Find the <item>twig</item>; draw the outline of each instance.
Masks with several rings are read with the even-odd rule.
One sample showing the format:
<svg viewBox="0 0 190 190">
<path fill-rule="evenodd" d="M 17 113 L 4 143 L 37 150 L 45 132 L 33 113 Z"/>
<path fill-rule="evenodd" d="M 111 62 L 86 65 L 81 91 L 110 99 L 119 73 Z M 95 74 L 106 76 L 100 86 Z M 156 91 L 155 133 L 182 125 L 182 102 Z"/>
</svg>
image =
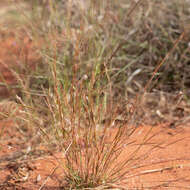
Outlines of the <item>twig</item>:
<svg viewBox="0 0 190 190">
<path fill-rule="evenodd" d="M 40 187 L 39 190 L 42 190 L 45 185 L 50 177 L 51 177 L 59 166 L 59 164 L 51 171 L 50 175 L 46 177 L 46 178 Z"/>
<path fill-rule="evenodd" d="M 127 177 L 128 178 L 132 178 L 136 176 L 144 175 L 149 174 L 160 172 L 162 172 L 166 170 L 171 170 L 177 168 L 179 168 L 190 167 L 190 164 L 176 164 L 178 165 L 164 167 L 162 168 L 155 169 L 149 170 L 147 170 L 140 172 L 137 174 L 132 175 Z"/>
<path fill-rule="evenodd" d="M 185 33 L 184 31 L 174 43 L 174 45 L 171 49 L 165 56 L 162 60 L 157 66 L 154 71 L 153 74 L 147 83 L 144 89 L 144 95 L 150 85 L 153 79 L 160 68 L 170 56 L 172 53 L 176 48 L 180 41 L 184 38 Z"/>
</svg>

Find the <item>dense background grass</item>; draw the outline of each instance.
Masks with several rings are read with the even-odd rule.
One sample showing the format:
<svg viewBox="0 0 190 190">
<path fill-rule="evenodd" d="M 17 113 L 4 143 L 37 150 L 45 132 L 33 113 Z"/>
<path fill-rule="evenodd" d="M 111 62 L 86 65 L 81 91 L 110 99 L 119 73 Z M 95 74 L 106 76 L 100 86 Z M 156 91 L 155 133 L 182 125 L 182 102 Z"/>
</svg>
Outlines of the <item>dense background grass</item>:
<svg viewBox="0 0 190 190">
<path fill-rule="evenodd" d="M 164 57 L 172 47 L 175 41 L 183 31 L 187 31 L 185 37 L 180 44 L 160 69 L 157 73 L 155 79 L 152 83 L 150 89 L 155 89 L 170 92 L 182 90 L 187 95 L 189 84 L 189 80 L 188 76 L 189 70 L 189 50 L 188 44 L 189 38 L 188 31 L 189 27 L 188 25 L 189 3 L 185 1 L 175 1 L 169 2 L 155 1 L 157 2 L 143 1 L 139 2 L 138 5 L 129 1 L 122 1 L 115 3 L 111 1 L 97 1 L 99 2 L 81 1 L 70 2 L 64 1 L 57 1 L 57 3 L 49 3 L 45 1 L 39 5 L 37 1 L 32 1 L 33 12 L 31 14 L 33 21 L 30 23 L 36 34 L 36 26 L 38 29 L 38 35 L 46 36 L 48 39 L 48 33 L 53 33 L 56 39 L 58 55 L 59 62 L 65 64 L 64 69 L 71 72 L 72 67 L 70 63 L 75 55 L 75 48 L 78 48 L 77 64 L 80 69 L 78 79 L 96 68 L 96 73 L 104 69 L 106 63 L 107 73 L 109 75 L 115 95 L 119 94 L 124 95 L 135 94 L 144 87 L 150 77 L 151 77 L 156 66 Z M 117 53 L 113 51 L 118 48 Z"/>
<path fill-rule="evenodd" d="M 145 85 L 154 73 L 154 77 L 146 90 L 154 96 L 164 92 L 164 95 L 169 96 L 169 100 L 177 97 L 180 90 L 183 94 L 183 100 L 189 104 L 189 26 L 188 22 L 189 18 L 189 2 L 184 0 L 168 2 L 142 0 L 137 3 L 129 1 L 122 1 L 117 2 L 107 1 L 86 1 L 27 1 L 27 11 L 19 10 L 25 21 L 25 30 L 33 41 L 43 44 L 39 50 L 37 50 L 41 57 L 37 64 L 35 72 L 26 68 L 26 72 L 31 72 L 24 75 L 28 78 L 28 90 L 38 94 L 42 92 L 42 87 L 46 89 L 54 89 L 52 70 L 52 63 L 56 65 L 56 76 L 64 88 L 68 93 L 71 85 L 80 83 L 81 79 L 85 88 L 91 88 L 91 93 L 104 99 L 104 104 L 108 100 L 123 103 L 117 106 L 119 111 L 126 111 L 126 106 L 138 93 L 143 94 Z M 170 52 L 177 40 L 184 31 L 184 35 L 177 46 L 174 51 Z M 159 70 L 155 74 L 153 70 L 164 60 Z M 170 103 L 166 107 L 170 107 L 176 103 Z M 156 101 L 150 103 L 158 106 Z M 165 61 L 168 52 L 170 53 Z"/>
</svg>

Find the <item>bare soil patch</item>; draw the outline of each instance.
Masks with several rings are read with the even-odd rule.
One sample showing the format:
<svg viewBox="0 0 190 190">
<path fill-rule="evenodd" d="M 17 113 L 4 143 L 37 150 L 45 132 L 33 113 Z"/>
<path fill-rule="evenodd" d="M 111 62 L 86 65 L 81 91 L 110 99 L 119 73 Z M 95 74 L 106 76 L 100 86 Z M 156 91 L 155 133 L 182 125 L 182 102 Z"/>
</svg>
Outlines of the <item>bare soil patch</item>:
<svg viewBox="0 0 190 190">
<path fill-rule="evenodd" d="M 190 159 L 189 161 L 190 147 L 189 143 L 190 137 L 190 126 L 181 126 L 175 129 L 170 128 L 167 124 L 164 124 L 153 127 L 149 126 L 142 126 L 138 128 L 129 141 L 133 143 L 125 148 L 123 153 L 119 159 L 125 159 L 131 155 L 139 146 L 142 142 L 143 138 L 148 135 L 150 137 L 155 136 L 151 138 L 150 144 L 146 144 L 142 146 L 137 153 L 140 158 L 138 161 L 134 161 L 135 164 L 133 169 L 126 174 L 126 183 L 122 186 L 131 189 L 179 189 L 185 189 L 189 187 L 190 181 Z M 1 130 L 5 129 L 1 138 L 0 167 L 1 189 L 11 189 L 15 188 L 20 189 L 39 189 L 40 187 L 46 189 L 58 189 L 64 186 L 64 171 L 62 163 L 64 162 L 64 157 L 63 152 L 54 152 L 46 147 L 35 144 L 32 145 L 31 140 L 26 143 L 23 136 L 20 134 L 11 121 L 1 121 L 0 124 Z M 155 144 L 159 145 L 156 149 L 151 151 L 150 150 Z M 113 135 L 117 129 L 113 129 L 108 136 Z M 27 148 L 31 146 L 31 150 Z"/>
</svg>

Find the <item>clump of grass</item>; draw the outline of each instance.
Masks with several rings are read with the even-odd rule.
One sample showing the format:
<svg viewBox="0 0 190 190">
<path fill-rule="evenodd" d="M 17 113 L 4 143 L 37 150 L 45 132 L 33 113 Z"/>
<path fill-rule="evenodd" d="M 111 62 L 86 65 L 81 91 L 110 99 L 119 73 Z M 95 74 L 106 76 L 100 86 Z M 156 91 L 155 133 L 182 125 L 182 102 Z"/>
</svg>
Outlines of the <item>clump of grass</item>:
<svg viewBox="0 0 190 190">
<path fill-rule="evenodd" d="M 110 139 L 108 135 L 116 120 L 118 115 L 117 110 L 117 103 L 113 104 L 112 91 L 112 84 L 110 76 L 111 67 L 109 65 L 112 59 L 123 45 L 119 43 L 117 44 L 113 38 L 105 39 L 105 44 L 103 38 L 108 38 L 109 36 L 105 37 L 98 25 L 98 20 L 95 18 L 97 13 L 96 6 L 99 4 L 93 3 L 89 4 L 92 16 L 87 11 L 79 16 L 84 17 L 81 22 L 80 29 L 74 29 L 72 25 L 67 23 L 69 19 L 65 21 L 66 28 L 62 31 L 62 35 L 51 29 L 47 32 L 48 46 L 41 54 L 48 64 L 46 69 L 49 73 L 49 89 L 43 88 L 45 97 L 45 101 L 48 109 L 49 122 L 51 133 L 48 132 L 49 129 L 42 130 L 46 137 L 57 143 L 65 154 L 65 161 L 63 164 L 65 176 L 65 181 L 64 186 L 70 189 L 94 188 L 102 185 L 109 186 L 108 183 L 114 183 L 118 180 L 122 180 L 122 178 L 128 169 L 124 166 L 128 164 L 129 160 L 118 166 L 118 157 L 122 151 L 124 142 L 132 134 L 134 130 L 128 130 L 124 123 L 117 126 L 116 134 Z M 88 27 L 88 22 L 92 22 L 93 29 Z M 114 47 L 112 51 L 110 47 Z"/>
<path fill-rule="evenodd" d="M 65 163 L 63 163 L 64 167 L 66 186 L 71 189 L 92 188 L 114 181 L 115 175 L 111 176 L 117 171 L 113 170 L 110 170 L 110 164 L 117 160 L 117 157 L 122 148 L 122 144 L 125 134 L 127 128 L 121 125 L 116 135 L 111 143 L 107 143 L 108 139 L 108 132 L 113 125 L 115 118 L 116 120 L 117 114 L 116 109 L 110 110 L 111 99 L 108 100 L 108 96 L 101 84 L 106 78 L 97 68 L 99 63 L 97 63 L 92 71 L 87 74 L 89 75 L 83 75 L 79 81 L 76 76 L 80 73 L 80 69 L 77 65 L 78 55 L 79 50 L 77 45 L 72 53 L 74 54 L 72 70 L 70 78 L 64 75 L 60 76 L 61 72 L 56 57 L 50 63 L 53 81 L 53 96 L 49 95 L 46 99 L 47 104 L 52 116 L 53 136 L 57 138 L 57 142 L 65 153 Z M 108 124 L 103 124 L 103 120 L 108 116 L 109 120 Z M 55 55 L 56 53 L 56 45 L 54 45 Z"/>
<path fill-rule="evenodd" d="M 120 114 L 117 108 L 119 103 L 115 103 L 120 94 L 125 95 L 129 94 L 125 90 L 132 92 L 134 95 L 134 91 L 130 86 L 132 80 L 144 72 L 152 74 L 154 70 L 155 63 L 160 62 L 158 57 L 164 57 L 166 53 L 172 45 L 173 39 L 168 42 L 168 34 L 163 27 L 161 23 L 151 19 L 155 9 L 154 4 L 148 2 L 140 6 L 140 1 L 134 4 L 124 1 L 115 3 L 112 1 L 85 1 L 88 4 L 82 4 L 84 1 L 70 1 L 66 2 L 60 1 L 56 3 L 52 1 L 48 1 L 43 5 L 47 10 L 35 5 L 39 2 L 37 1 L 31 1 L 33 8 L 36 7 L 36 12 L 31 15 L 35 17 L 35 21 L 30 22 L 28 26 L 31 30 L 30 35 L 35 39 L 39 39 L 42 35 L 45 46 L 39 52 L 44 62 L 41 70 L 39 65 L 34 76 L 30 75 L 28 79 L 31 83 L 26 85 L 18 75 L 17 77 L 21 84 L 24 100 L 20 100 L 27 114 L 27 120 L 25 119 L 29 125 L 38 127 L 49 141 L 57 144 L 64 154 L 65 158 L 62 164 L 64 169 L 65 179 L 62 185 L 67 189 L 73 189 L 96 188 L 103 186 L 102 188 L 107 189 L 115 184 L 120 185 L 126 178 L 126 174 L 132 171 L 141 158 L 137 153 L 144 144 L 150 141 L 151 137 L 145 136 L 142 142 L 135 151 L 127 155 L 125 160 L 120 159 L 124 151 L 125 147 L 131 144 L 130 137 L 134 134 L 135 130 L 130 124 L 123 123 L 115 124 L 119 115 L 124 114 L 123 119 L 134 124 L 134 120 L 136 108 L 131 112 L 127 112 L 123 106 Z M 167 42 L 164 46 L 162 42 L 154 40 L 154 32 L 158 32 L 162 40 Z M 135 86 L 141 89 L 143 85 L 136 81 Z M 38 78 L 45 80 L 45 86 Z M 124 102 L 127 102 L 127 96 L 124 96 Z M 155 31 L 150 27 L 157 27 Z M 163 46 L 163 51 L 158 51 Z M 156 144 L 150 151 L 157 147 Z M 40 14 L 41 20 L 37 19 Z M 155 71 L 154 76 L 158 73 Z M 74 9 L 77 5 L 78 9 Z M 148 10 L 147 14 L 144 10 Z M 128 14 L 124 14 L 127 10 Z M 35 89 L 35 93 L 31 92 Z M 38 94 L 41 94 L 40 99 Z M 38 102 L 45 102 L 42 104 Z"/>
<path fill-rule="evenodd" d="M 61 81 L 58 80 L 57 71 L 55 62 L 53 62 L 52 74 L 54 79 L 54 96 L 48 96 L 46 100 L 49 108 L 52 114 L 52 119 L 53 133 L 65 156 L 65 160 L 63 165 L 65 176 L 65 183 L 63 183 L 65 188 L 72 189 L 95 188 L 102 185 L 109 186 L 108 184 L 116 183 L 119 179 L 120 182 L 125 173 L 130 169 L 127 166 L 133 158 L 130 158 L 119 164 L 119 157 L 124 149 L 123 145 L 129 143 L 129 138 L 136 129 L 129 130 L 129 126 L 123 123 L 116 125 L 115 122 L 118 114 L 116 108 L 111 110 L 110 109 L 110 105 L 111 101 L 107 100 L 106 95 L 102 95 L 102 89 L 98 86 L 94 87 L 93 81 L 95 80 L 93 71 L 89 79 L 85 77 L 76 82 L 73 77 L 72 82 L 69 87 L 69 91 L 67 91 Z M 115 134 L 111 135 L 111 131 L 113 127 L 116 127 Z M 110 121 L 102 122 L 106 117 L 108 117 Z M 85 84 L 87 79 L 89 82 Z"/>
</svg>

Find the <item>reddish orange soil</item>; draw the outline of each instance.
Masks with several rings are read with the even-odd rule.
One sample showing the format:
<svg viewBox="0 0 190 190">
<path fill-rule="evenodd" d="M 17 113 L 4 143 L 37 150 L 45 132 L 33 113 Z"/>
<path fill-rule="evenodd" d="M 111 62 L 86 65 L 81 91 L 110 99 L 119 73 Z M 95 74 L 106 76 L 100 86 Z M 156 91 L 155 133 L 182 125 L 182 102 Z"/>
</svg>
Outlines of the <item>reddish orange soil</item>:
<svg viewBox="0 0 190 190">
<path fill-rule="evenodd" d="M 126 176 L 126 183 L 122 186 L 131 189 L 188 189 L 190 182 L 190 146 L 189 142 L 190 138 L 190 126 L 181 126 L 176 129 L 172 129 L 165 125 L 161 125 L 153 127 L 150 126 L 143 126 L 138 128 L 129 141 L 135 141 L 134 145 L 127 146 L 119 159 L 122 160 L 127 158 L 142 142 L 144 137 L 148 134 L 149 137 L 153 135 L 150 141 L 141 147 L 137 154 L 142 156 L 135 164 L 134 166 L 141 165 L 144 167 L 131 170 Z M 4 131 L 0 141 L 1 148 L 0 155 L 0 174 L 1 184 L 0 188 L 9 189 L 16 187 L 19 189 L 39 189 L 40 187 L 44 187 L 44 189 L 59 189 L 60 185 L 64 178 L 62 165 L 63 159 L 62 153 L 54 153 L 50 155 L 43 146 L 38 146 L 36 151 L 45 151 L 39 155 L 34 150 L 32 157 L 26 153 L 19 155 L 19 152 L 23 152 L 23 150 L 27 150 L 27 145 L 31 144 L 24 143 L 23 137 L 19 133 L 14 127 L 14 124 L 9 121 L 2 121 L 0 124 L 1 129 L 4 128 Z M 149 151 L 155 144 L 160 144 L 156 149 L 151 151 L 145 157 L 145 153 Z M 113 130 L 110 134 L 114 134 Z"/>
<path fill-rule="evenodd" d="M 33 43 L 26 35 L 24 31 L 20 31 L 16 36 L 16 33 L 7 31 L 0 31 L 0 79 L 0 83 L 4 83 L 4 85 L 0 84 L 0 99 L 3 98 L 7 98 L 8 95 L 15 95 L 16 91 L 18 91 L 18 89 L 14 86 L 15 84 L 16 86 L 18 78 L 14 73 L 14 71 L 19 69 L 21 79 L 22 78 L 26 75 L 27 75 L 27 68 L 33 69 L 35 68 L 35 64 L 38 60 L 39 62 L 39 57 L 35 51 L 35 47 Z"/>
<path fill-rule="evenodd" d="M 130 189 L 168 189 L 173 190 L 186 189 L 190 189 L 190 125 L 180 126 L 173 128 L 168 124 L 163 124 L 154 127 L 148 126 L 140 126 L 133 135 L 130 140 L 136 142 L 132 144 L 134 145 L 126 146 L 126 149 L 119 159 L 124 159 L 128 157 L 132 151 L 136 149 L 146 135 L 150 136 L 155 135 L 155 136 L 151 138 L 151 143 L 142 145 L 137 155 L 142 155 L 142 159 L 139 159 L 136 165 L 144 165 L 144 167 L 138 168 L 130 171 L 126 176 L 127 181 L 124 187 Z M 32 190 L 39 189 L 59 189 L 59 186 L 63 180 L 63 169 L 61 163 L 63 162 L 62 153 L 53 153 L 48 150 L 48 148 L 34 142 L 32 137 L 30 131 L 26 132 L 25 136 L 20 132 L 15 123 L 12 122 L 10 118 L 0 120 L 0 189 L 28 189 Z M 36 56 L 33 55 L 33 48 L 32 43 L 28 38 L 18 41 L 14 33 L 4 34 L 2 32 L 0 43 L 0 69 L 1 77 L 0 82 L 5 82 L 8 84 L 16 84 L 16 77 L 11 73 L 10 68 L 20 67 L 21 60 L 25 59 L 25 64 L 33 65 L 36 60 Z M 15 91 L 10 91 L 4 86 L 0 86 L 0 96 L 2 100 L 10 95 L 14 95 Z M 156 149 L 154 149 L 148 153 L 146 159 L 143 157 L 148 150 L 156 145 L 158 145 Z M 115 132 L 114 130 L 110 131 L 111 135 Z"/>
</svg>

